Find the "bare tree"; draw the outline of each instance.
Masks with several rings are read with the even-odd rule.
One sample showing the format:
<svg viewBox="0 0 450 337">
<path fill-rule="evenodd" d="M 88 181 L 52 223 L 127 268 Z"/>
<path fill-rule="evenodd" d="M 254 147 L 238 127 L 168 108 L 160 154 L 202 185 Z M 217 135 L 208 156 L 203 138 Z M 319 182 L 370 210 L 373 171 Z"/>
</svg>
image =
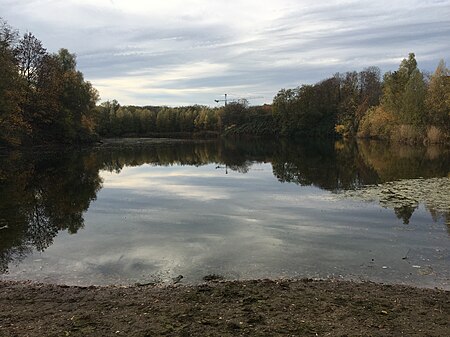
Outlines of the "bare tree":
<svg viewBox="0 0 450 337">
<path fill-rule="evenodd" d="M 36 38 L 33 34 L 27 33 L 20 40 L 16 50 L 19 69 L 21 75 L 25 78 L 27 82 L 29 87 L 33 86 L 37 83 L 38 75 L 38 71 L 46 54 L 46 49 L 42 45 L 41 41 Z"/>
</svg>

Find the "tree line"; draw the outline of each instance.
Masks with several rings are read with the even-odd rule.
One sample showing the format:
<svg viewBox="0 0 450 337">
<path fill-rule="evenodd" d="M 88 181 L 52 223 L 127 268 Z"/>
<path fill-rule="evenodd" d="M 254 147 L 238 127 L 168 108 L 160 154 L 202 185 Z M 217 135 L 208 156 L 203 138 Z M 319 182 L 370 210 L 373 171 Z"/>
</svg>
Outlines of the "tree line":
<svg viewBox="0 0 450 337">
<path fill-rule="evenodd" d="M 402 61 L 397 71 L 385 73 L 382 80 L 380 69 L 376 67 L 369 67 L 360 72 L 350 72 L 335 75 L 314 85 L 305 85 L 292 89 L 281 89 L 273 100 L 273 115 L 277 119 L 280 135 L 295 136 L 339 135 L 345 138 L 375 138 L 399 142 L 416 143 L 422 142 L 439 143 L 447 141 L 450 136 L 450 88 L 449 71 L 442 59 L 433 74 L 429 76 L 418 70 L 415 54 L 411 53 L 408 58 Z"/>
<path fill-rule="evenodd" d="M 233 102 L 219 108 L 198 105 L 182 107 L 150 106 L 122 106 L 115 100 L 97 104 L 99 97 L 98 93 L 76 68 L 76 56 L 65 49 L 60 49 L 58 53 L 50 54 L 33 34 L 27 33 L 20 38 L 18 33 L 4 21 L 0 22 L 0 144 L 81 143 L 94 141 L 101 137 L 145 137 L 166 136 L 171 137 L 249 136 L 259 136 L 296 138 L 313 137 L 376 138 L 401 142 L 416 143 L 420 142 L 441 143 L 450 139 L 450 89 L 449 70 L 442 60 L 431 76 L 419 71 L 414 53 L 400 63 L 398 70 L 381 75 L 380 68 L 370 67 L 359 72 L 353 71 L 333 76 L 311 85 L 304 85 L 291 89 L 281 89 L 275 96 L 271 105 L 255 106 Z"/>
<path fill-rule="evenodd" d="M 353 71 L 342 74 L 338 74 L 312 85 L 303 85 L 293 89 L 281 89 L 274 98 L 272 105 L 256 106 L 250 107 L 244 104 L 232 102 L 221 108 L 212 108 L 204 106 L 178 107 L 148 107 L 120 106 L 117 101 L 106 102 L 97 107 L 96 119 L 97 131 L 102 137 L 121 136 L 151 136 L 156 134 L 205 133 L 227 136 L 275 136 L 291 138 L 318 137 L 373 138 L 408 143 L 442 143 L 448 141 L 450 134 L 450 90 L 449 71 L 444 62 L 440 61 L 434 73 L 430 75 L 425 74 L 418 69 L 415 56 L 412 52 L 408 58 L 402 61 L 398 70 L 382 75 L 379 67 L 369 67 L 359 72 Z"/>
<path fill-rule="evenodd" d="M 154 106 L 121 106 L 117 100 L 103 102 L 96 109 L 95 118 L 96 130 L 101 137 L 146 136 L 158 136 L 162 135 L 175 136 L 190 136 L 194 134 L 198 136 L 237 135 L 273 135 L 275 130 L 273 126 L 273 117 L 270 105 L 250 107 L 245 104 L 232 102 L 221 108 L 197 105 L 180 107 Z"/>
</svg>

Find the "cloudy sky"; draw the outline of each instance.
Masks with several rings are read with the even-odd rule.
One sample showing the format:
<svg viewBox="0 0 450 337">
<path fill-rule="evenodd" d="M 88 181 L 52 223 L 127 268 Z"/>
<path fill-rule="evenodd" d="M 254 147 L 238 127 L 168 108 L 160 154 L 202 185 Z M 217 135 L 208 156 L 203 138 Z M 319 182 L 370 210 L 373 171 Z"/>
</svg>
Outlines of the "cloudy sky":
<svg viewBox="0 0 450 337">
<path fill-rule="evenodd" d="M 232 97 L 258 97 L 250 100 L 251 104 L 270 103 L 279 89 L 293 87 L 306 83 L 314 83 L 334 73 L 360 69 L 373 65 L 378 66 L 384 71 L 396 69 L 400 61 L 411 52 L 415 53 L 421 70 L 433 71 L 440 58 L 450 62 L 450 0 L 346 1 L 336 0 L 322 1 L 312 0 L 230 0 L 226 1 L 204 0 L 95 0 L 0 0 L 0 16 L 22 33 L 30 31 L 40 39 L 48 50 L 53 52 L 64 46 L 77 55 L 79 68 L 100 92 L 102 100 L 116 99 L 122 104 L 151 105 L 177 105 L 200 104 L 215 106 L 214 99 L 220 99 L 226 92 Z"/>
</svg>

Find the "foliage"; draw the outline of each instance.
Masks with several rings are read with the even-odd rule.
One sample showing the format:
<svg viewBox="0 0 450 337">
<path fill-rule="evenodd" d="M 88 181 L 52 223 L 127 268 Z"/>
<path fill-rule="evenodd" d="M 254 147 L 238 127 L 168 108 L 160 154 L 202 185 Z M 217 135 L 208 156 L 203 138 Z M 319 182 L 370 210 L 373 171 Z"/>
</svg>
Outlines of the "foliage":
<svg viewBox="0 0 450 337">
<path fill-rule="evenodd" d="M 395 142 L 415 144 L 420 143 L 423 139 L 423 131 L 412 124 L 400 124 L 393 127 L 391 133 L 390 140 Z"/>
<path fill-rule="evenodd" d="M 237 102 L 231 102 L 224 107 L 220 113 L 220 117 L 222 122 L 222 126 L 225 130 L 230 127 L 243 124 L 246 120 L 246 116 L 247 107 L 244 105 Z"/>
<path fill-rule="evenodd" d="M 449 135 L 445 133 L 442 129 L 437 127 L 433 125 L 432 125 L 428 127 L 427 126 L 426 137 L 427 143 L 431 144 L 435 144 L 444 143 L 449 137 Z"/>
<path fill-rule="evenodd" d="M 292 89 L 283 89 L 278 92 L 273 101 L 273 111 L 274 117 L 278 124 L 281 136 L 328 136 L 333 135 L 337 116 L 337 109 L 339 102 L 339 80 L 335 77 L 324 80 L 314 85 L 305 85 Z"/>
<path fill-rule="evenodd" d="M 217 136 L 221 132 L 225 135 L 235 135 L 250 134 L 256 136 L 266 135 L 274 133 L 272 112 L 270 106 L 254 107 L 248 107 L 238 103 L 231 103 L 221 108 L 212 108 L 197 105 L 182 107 L 150 107 L 120 106 L 117 101 L 109 101 L 97 106 L 95 114 L 96 130 L 100 136 L 107 137 L 138 136 L 170 136 L 199 135 L 208 136 L 213 135 Z"/>
<path fill-rule="evenodd" d="M 425 104 L 427 113 L 426 117 L 429 124 L 434 126 L 434 127 L 442 130 L 441 132 L 447 133 L 450 136 L 450 72 L 442 59 L 438 65 L 433 75 L 431 76 L 428 90 L 426 94 Z"/>
<path fill-rule="evenodd" d="M 444 142 L 450 138 L 450 88 L 449 71 L 444 62 L 440 62 L 428 84 L 418 66 L 413 52 L 400 63 L 398 70 L 386 73 L 381 83 L 380 68 L 370 67 L 358 72 L 354 71 L 336 75 L 312 85 L 302 85 L 293 89 L 281 89 L 273 99 L 273 104 L 255 107 L 233 102 L 221 108 L 213 108 L 197 105 L 184 107 L 122 106 L 115 100 L 96 105 L 99 98 L 98 92 L 76 67 L 76 56 L 64 48 L 55 54 L 48 53 L 39 40 L 31 33 L 26 33 L 19 39 L 18 33 L 5 22 L 0 20 L 0 144 L 15 145 L 25 144 L 78 143 L 92 142 L 99 135 L 103 137 L 148 136 L 162 135 L 177 136 L 183 135 L 266 136 L 299 137 L 332 137 L 339 135 L 344 138 L 369 137 L 404 142 Z"/>
<path fill-rule="evenodd" d="M 39 79 L 39 75 L 38 74 L 43 60 L 47 53 L 45 48 L 43 48 L 42 43 L 31 33 L 26 33 L 19 42 L 15 49 L 15 54 L 19 69 L 20 74 L 24 77 L 30 90 L 36 85 Z"/>
<path fill-rule="evenodd" d="M 348 72 L 343 75 L 338 74 L 314 85 L 305 85 L 292 89 L 281 89 L 274 99 L 273 112 L 279 126 L 281 135 L 292 136 L 332 136 L 337 133 L 344 137 L 352 137 L 356 135 L 359 124 L 367 109 L 379 103 L 381 91 L 380 70 L 375 67 L 369 67 L 360 72 Z"/>
<path fill-rule="evenodd" d="M 401 62 L 398 71 L 385 73 L 380 105 L 373 109 L 369 109 L 358 128 L 358 136 L 363 137 L 379 138 L 391 140 L 395 142 L 411 143 L 430 142 L 445 142 L 450 132 L 450 85 L 448 79 L 448 71 L 443 61 L 440 62 L 435 72 L 431 77 L 429 85 L 425 82 L 424 76 L 417 67 L 414 53 L 410 53 L 408 57 Z"/>
<path fill-rule="evenodd" d="M 190 133 L 199 132 L 216 132 L 220 129 L 219 110 L 197 105 L 193 106 L 172 108 L 173 107 L 150 107 L 122 106 L 116 101 L 107 101 L 98 106 L 95 112 L 96 130 L 100 136 L 107 137 L 134 136 L 148 136 L 158 134 Z"/>
<path fill-rule="evenodd" d="M 84 226 L 83 214 L 89 208 L 90 202 L 96 198 L 97 192 L 102 188 L 102 180 L 98 174 L 99 166 L 92 158 L 92 154 L 84 155 L 79 152 L 68 152 L 28 154 L 13 151 L 0 159 L 0 209 L 2 209 L 2 220 L 12 225 L 2 231 L 0 238 L 0 273 L 7 271 L 8 263 L 12 260 L 19 260 L 32 250 L 42 251 L 52 244 L 54 237 L 62 230 L 66 230 L 71 234 L 75 233 Z"/>
<path fill-rule="evenodd" d="M 221 124 L 223 128 L 223 134 L 226 136 L 271 136 L 275 135 L 277 130 L 274 127 L 274 118 L 273 118 L 271 106 L 267 105 L 261 106 L 249 107 L 246 105 L 238 103 L 230 103 L 221 112 L 220 116 Z"/>
<path fill-rule="evenodd" d="M 5 22 L 0 19 L 0 145 L 3 143 L 18 145 L 21 141 L 22 133 L 26 133 L 29 127 L 24 118 L 20 105 L 23 100 L 23 93 L 24 83 L 19 75 L 19 71 L 15 57 L 14 46 L 18 39 L 18 33 L 14 30 Z"/>
<path fill-rule="evenodd" d="M 385 109 L 389 110 L 397 116 L 399 116 L 401 121 L 407 122 L 408 118 L 408 115 L 404 108 L 404 99 L 405 89 L 412 75 L 418 71 L 414 53 L 410 53 L 408 59 L 403 59 L 397 71 L 389 72 L 384 75 L 383 94 L 381 101 L 382 104 Z"/>
<path fill-rule="evenodd" d="M 400 117 L 402 122 L 408 124 L 418 127 L 423 125 L 425 121 L 425 108 L 424 104 L 426 91 L 426 87 L 422 73 L 416 68 L 410 75 L 408 81 L 405 86 L 403 95 L 402 106 Z"/>
<path fill-rule="evenodd" d="M 361 138 L 376 138 L 380 139 L 389 140 L 393 131 L 393 127 L 397 122 L 397 118 L 389 111 L 380 106 L 370 108 L 362 119 L 359 127 L 357 136 Z"/>
<path fill-rule="evenodd" d="M 11 145 L 53 143 L 79 143 L 91 141 L 95 138 L 93 117 L 92 113 L 98 98 L 98 93 L 76 68 L 76 57 L 67 50 L 62 48 L 57 54 L 49 54 L 38 39 L 31 33 L 24 34 L 22 38 L 18 40 L 18 33 L 2 21 L 0 28 L 0 68 L 1 72 L 0 93 L 0 142 Z"/>
<path fill-rule="evenodd" d="M 340 102 L 338 107 L 337 122 L 335 129 L 336 132 L 346 138 L 351 138 L 356 135 L 360 122 L 369 108 L 378 104 L 381 94 L 381 90 L 380 69 L 376 67 L 369 67 L 360 72 L 348 72 L 343 76 L 336 75 L 340 80 Z"/>
</svg>

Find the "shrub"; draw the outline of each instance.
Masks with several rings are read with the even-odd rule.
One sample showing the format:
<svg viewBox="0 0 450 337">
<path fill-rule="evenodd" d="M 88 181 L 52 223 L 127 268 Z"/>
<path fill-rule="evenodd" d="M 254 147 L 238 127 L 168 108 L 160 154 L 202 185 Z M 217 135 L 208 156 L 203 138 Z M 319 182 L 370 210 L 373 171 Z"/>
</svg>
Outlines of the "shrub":
<svg viewBox="0 0 450 337">
<path fill-rule="evenodd" d="M 357 136 L 361 138 L 370 138 L 383 139 L 390 140 L 392 132 L 397 124 L 397 120 L 393 114 L 387 110 L 382 108 L 381 106 L 377 106 L 369 109 L 366 114 L 361 121 L 358 130 Z"/>
<path fill-rule="evenodd" d="M 392 132 L 391 136 L 391 140 L 395 142 L 414 144 L 422 142 L 425 137 L 423 130 L 410 124 L 403 124 L 396 127 L 394 132 Z"/>
<path fill-rule="evenodd" d="M 428 126 L 426 133 L 426 143 L 430 144 L 434 144 L 443 143 L 449 138 L 449 135 L 445 133 L 445 131 L 433 125 L 429 127 Z"/>
</svg>

